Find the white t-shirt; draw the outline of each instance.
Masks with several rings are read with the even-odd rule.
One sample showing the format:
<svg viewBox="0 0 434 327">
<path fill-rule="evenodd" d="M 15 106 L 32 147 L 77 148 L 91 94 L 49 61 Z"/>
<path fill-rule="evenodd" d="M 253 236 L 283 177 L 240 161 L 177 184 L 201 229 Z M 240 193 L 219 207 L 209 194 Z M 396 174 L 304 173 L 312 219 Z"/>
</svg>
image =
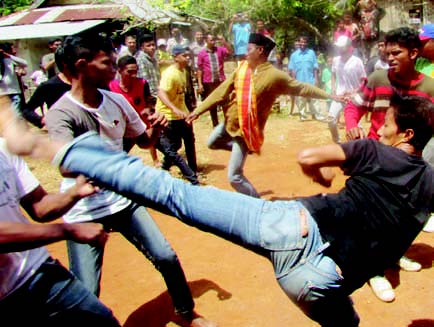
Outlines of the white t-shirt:
<svg viewBox="0 0 434 327">
<path fill-rule="evenodd" d="M 50 109 L 47 115 L 47 126 L 50 136 L 55 139 L 62 139 L 68 141 L 88 131 L 96 131 L 113 149 L 123 150 L 123 137 L 134 138 L 144 133 L 147 127 L 136 112 L 122 95 L 104 90 L 99 90 L 103 97 L 101 104 L 97 109 L 87 107 L 72 97 L 70 92 L 65 93 Z M 75 204 L 63 217 L 66 222 L 71 223 L 90 221 L 108 216 L 116 213 L 126 208 L 132 201 L 114 192 L 102 188 L 101 191 L 91 196 L 82 199 Z M 75 179 L 66 178 L 62 180 L 61 189 L 62 192 L 75 185 Z M 94 124 L 96 120 L 98 124 Z"/>
<path fill-rule="evenodd" d="M 363 78 L 366 78 L 366 74 L 364 66 L 362 60 L 353 55 L 345 62 L 341 60 L 341 56 L 334 57 L 332 65 L 332 71 L 336 76 L 336 95 L 343 95 L 344 93 L 357 91 L 359 88 Z"/>
<path fill-rule="evenodd" d="M 1 187 L 0 198 L 0 221 L 16 222 L 20 223 L 31 224 L 21 211 L 20 204 L 20 199 L 34 190 L 39 186 L 39 182 L 30 171 L 25 162 L 20 158 L 10 154 L 7 150 L 4 139 L 0 138 L 0 183 Z M 33 249 L 20 252 L 4 253 L 0 253 L 0 299 L 4 298 L 23 285 L 49 256 L 48 251 L 43 247 Z"/>
</svg>

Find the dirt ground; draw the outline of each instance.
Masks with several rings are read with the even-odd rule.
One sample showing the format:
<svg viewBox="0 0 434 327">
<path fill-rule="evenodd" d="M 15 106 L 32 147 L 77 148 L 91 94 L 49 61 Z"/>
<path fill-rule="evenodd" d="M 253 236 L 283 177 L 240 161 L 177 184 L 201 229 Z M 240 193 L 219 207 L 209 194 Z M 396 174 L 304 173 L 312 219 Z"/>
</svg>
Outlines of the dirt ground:
<svg viewBox="0 0 434 327">
<path fill-rule="evenodd" d="M 274 279 L 271 265 L 263 258 L 217 237 L 182 224 L 175 219 L 152 211 L 153 216 L 176 251 L 181 261 L 195 299 L 197 312 L 225 327 L 269 327 L 292 326 L 305 327 L 317 325 L 304 316 L 285 296 Z M 152 327 L 179 326 L 174 322 L 173 309 L 165 285 L 160 275 L 149 262 L 130 244 L 115 232 L 108 241 L 104 263 L 101 300 L 111 308 L 124 326 L 131 327 L 148 326 Z M 287 199 L 297 195 L 308 195 L 320 192 L 339 190 L 346 179 L 339 173 L 331 189 L 326 189 L 315 184 L 303 176 L 295 161 L 295 155 L 301 148 L 331 142 L 326 124 L 312 121 L 299 122 L 297 116 L 288 116 L 287 111 L 271 115 L 266 128 L 266 137 L 262 155 L 248 157 L 245 171 L 247 176 L 266 199 Z M 432 291 L 434 287 L 434 234 L 421 233 L 408 252 L 408 256 L 420 262 L 423 267 L 421 272 L 414 273 L 404 272 L 395 267 L 386 272 L 396 290 L 397 298 L 393 303 L 387 304 L 380 302 L 366 285 L 353 294 L 355 306 L 361 317 L 361 327 L 395 326 L 434 327 L 434 299 Z M 231 189 L 226 178 L 226 169 L 229 153 L 209 150 L 205 146 L 211 127 L 209 115 L 204 115 L 195 124 L 198 159 L 204 184 L 217 186 L 224 189 Z M 59 183 L 59 174 L 48 165 L 29 160 L 31 167 L 46 188 L 53 191 L 57 190 Z M 65 244 L 62 242 L 49 246 L 51 253 L 67 265 Z M 150 163 L 150 152 L 134 148 L 133 153 L 142 157 L 144 161 Z M 172 174 L 179 176 L 175 168 Z"/>
</svg>

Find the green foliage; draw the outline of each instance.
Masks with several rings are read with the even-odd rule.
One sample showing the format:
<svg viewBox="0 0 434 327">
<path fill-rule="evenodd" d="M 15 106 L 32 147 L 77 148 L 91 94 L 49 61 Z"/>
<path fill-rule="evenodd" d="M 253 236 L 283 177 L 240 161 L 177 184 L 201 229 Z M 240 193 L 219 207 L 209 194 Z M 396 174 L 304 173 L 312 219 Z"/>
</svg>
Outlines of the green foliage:
<svg viewBox="0 0 434 327">
<path fill-rule="evenodd" d="M 163 2 L 171 7 L 189 14 L 205 17 L 225 22 L 223 28 L 227 30 L 230 19 L 237 12 L 246 12 L 254 23 L 256 19 L 262 19 L 268 25 L 275 29 L 275 38 L 280 48 L 287 48 L 294 40 L 301 33 L 309 35 L 317 43 L 324 45 L 328 42 L 335 24 L 335 20 L 343 11 L 351 6 L 354 0 L 225 0 L 221 1 L 211 0 L 154 0 Z"/>
<path fill-rule="evenodd" d="M 5 16 L 18 11 L 25 9 L 32 4 L 32 0 L 1 0 L 0 5 L 0 16 Z"/>
</svg>

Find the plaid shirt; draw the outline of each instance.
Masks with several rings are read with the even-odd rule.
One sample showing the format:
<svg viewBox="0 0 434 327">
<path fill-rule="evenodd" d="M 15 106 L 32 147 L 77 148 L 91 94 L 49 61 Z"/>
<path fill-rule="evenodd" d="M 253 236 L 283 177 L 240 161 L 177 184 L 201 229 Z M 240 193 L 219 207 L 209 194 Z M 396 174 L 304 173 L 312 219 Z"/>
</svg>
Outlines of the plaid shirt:
<svg viewBox="0 0 434 327">
<path fill-rule="evenodd" d="M 140 50 L 140 54 L 136 58 L 138 66 L 139 71 L 137 76 L 144 79 L 148 82 L 152 96 L 156 97 L 158 89 L 160 77 L 160 71 L 159 67 L 158 62 L 155 58 L 152 58 L 147 54 L 141 51 Z"/>
</svg>

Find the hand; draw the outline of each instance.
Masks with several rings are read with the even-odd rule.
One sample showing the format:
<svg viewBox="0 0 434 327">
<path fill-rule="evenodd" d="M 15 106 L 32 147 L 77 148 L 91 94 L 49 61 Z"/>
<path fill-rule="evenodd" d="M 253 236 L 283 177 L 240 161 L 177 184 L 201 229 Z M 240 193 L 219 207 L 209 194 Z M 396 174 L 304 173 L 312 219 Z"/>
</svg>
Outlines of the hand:
<svg viewBox="0 0 434 327">
<path fill-rule="evenodd" d="M 362 128 L 358 127 L 356 127 L 349 129 L 346 133 L 346 137 L 348 141 L 365 138 L 365 134 Z"/>
<path fill-rule="evenodd" d="M 80 199 L 89 196 L 98 192 L 99 191 L 99 187 L 94 185 L 86 179 L 83 175 L 79 175 L 76 179 L 76 183 L 73 189 L 72 188 L 72 192 L 74 192 L 74 195 Z"/>
<path fill-rule="evenodd" d="M 78 223 L 74 224 L 64 224 L 66 238 L 74 241 L 78 243 L 87 244 L 94 246 L 103 246 L 106 242 L 108 238 L 107 232 L 103 229 L 103 225 L 98 223 Z"/>
<path fill-rule="evenodd" d="M 163 114 L 159 112 L 155 112 L 148 116 L 147 115 L 147 119 L 150 124 L 152 128 L 156 128 L 161 129 L 165 128 L 168 126 L 168 122 L 167 119 L 164 114 Z"/>
<path fill-rule="evenodd" d="M 333 101 L 340 102 L 346 102 L 346 99 L 342 96 L 338 96 L 334 94 L 332 94 L 331 97 Z"/>
<path fill-rule="evenodd" d="M 199 85 L 198 86 L 197 92 L 200 94 L 202 94 L 204 90 L 203 85 L 201 84 Z"/>
<path fill-rule="evenodd" d="M 192 122 L 198 118 L 198 115 L 193 112 L 189 114 L 186 118 L 187 119 L 185 119 L 188 124 L 192 124 Z"/>
<path fill-rule="evenodd" d="M 187 113 L 184 112 L 178 109 L 174 109 L 176 110 L 173 110 L 174 114 L 180 119 L 185 119 L 187 117 Z"/>
<path fill-rule="evenodd" d="M 325 187 L 330 187 L 332 183 L 332 182 L 336 175 L 334 171 L 331 167 L 322 167 L 319 169 L 320 171 L 321 178 L 317 178 L 319 179 L 314 178 L 314 181 Z"/>
</svg>

